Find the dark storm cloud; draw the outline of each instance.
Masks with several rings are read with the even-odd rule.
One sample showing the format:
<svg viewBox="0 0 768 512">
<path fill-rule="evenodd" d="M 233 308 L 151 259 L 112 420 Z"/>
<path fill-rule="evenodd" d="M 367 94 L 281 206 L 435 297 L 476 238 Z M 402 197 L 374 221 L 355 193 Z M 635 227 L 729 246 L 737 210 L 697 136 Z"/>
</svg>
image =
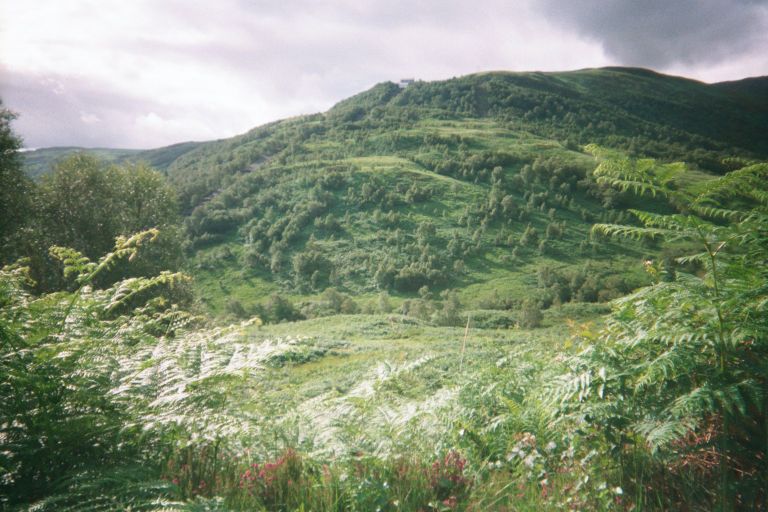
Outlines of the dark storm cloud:
<svg viewBox="0 0 768 512">
<path fill-rule="evenodd" d="M 674 64 L 714 64 L 745 52 L 764 51 L 768 32 L 768 0 L 572 0 L 568 1 L 542 0 L 542 6 L 548 18 L 558 24 L 578 30 L 581 34 L 601 42 L 607 54 L 616 58 L 621 64 L 659 68 Z"/>
</svg>

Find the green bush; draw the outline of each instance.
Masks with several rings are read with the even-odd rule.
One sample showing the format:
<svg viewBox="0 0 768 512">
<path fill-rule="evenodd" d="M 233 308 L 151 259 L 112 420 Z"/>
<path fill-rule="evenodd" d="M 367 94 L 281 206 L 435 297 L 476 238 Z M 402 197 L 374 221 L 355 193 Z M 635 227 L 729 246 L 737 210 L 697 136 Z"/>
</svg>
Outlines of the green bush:
<svg viewBox="0 0 768 512">
<path fill-rule="evenodd" d="M 470 318 L 470 326 L 482 329 L 509 329 L 514 327 L 519 323 L 519 313 L 508 311 L 484 310 L 474 310 L 467 313 Z"/>
</svg>

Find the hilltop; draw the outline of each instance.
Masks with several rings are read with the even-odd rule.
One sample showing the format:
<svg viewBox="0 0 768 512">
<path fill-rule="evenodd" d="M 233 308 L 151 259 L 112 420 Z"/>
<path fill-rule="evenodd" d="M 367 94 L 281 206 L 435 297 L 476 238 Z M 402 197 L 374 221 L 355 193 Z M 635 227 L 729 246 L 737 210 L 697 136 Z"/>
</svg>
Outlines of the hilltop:
<svg viewBox="0 0 768 512">
<path fill-rule="evenodd" d="M 768 154 L 764 138 L 768 115 L 746 99 L 755 86 L 732 94 L 733 87 L 711 85 L 637 69 L 610 68 L 559 73 L 484 73 L 438 82 L 417 82 L 403 89 L 388 81 L 335 105 L 329 112 L 272 123 L 231 139 L 204 144 L 181 156 L 168 167 L 169 180 L 179 192 L 191 241 L 193 268 L 205 300 L 214 312 L 223 312 L 226 297 L 234 311 L 257 312 L 256 303 L 272 292 L 286 293 L 299 302 L 332 286 L 369 301 L 382 290 L 405 299 L 455 289 L 464 303 L 486 308 L 519 307 L 523 297 L 535 297 L 546 305 L 573 300 L 598 301 L 618 296 L 645 282 L 637 262 L 657 250 L 625 244 L 621 247 L 589 237 L 592 222 L 626 220 L 633 200 L 597 185 L 590 177 L 595 160 L 583 151 L 583 144 L 596 143 L 634 155 L 687 161 L 694 170 L 687 175 L 691 185 L 726 170 L 724 157 L 756 158 Z"/>
</svg>

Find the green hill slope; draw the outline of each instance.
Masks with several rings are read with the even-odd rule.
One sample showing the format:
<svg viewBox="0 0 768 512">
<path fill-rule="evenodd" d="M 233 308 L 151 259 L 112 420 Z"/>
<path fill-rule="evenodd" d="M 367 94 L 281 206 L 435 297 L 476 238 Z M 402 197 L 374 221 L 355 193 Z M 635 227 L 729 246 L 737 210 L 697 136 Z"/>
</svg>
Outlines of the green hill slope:
<svg viewBox="0 0 768 512">
<path fill-rule="evenodd" d="M 712 85 L 635 68 L 607 68 L 553 73 L 483 73 L 437 82 L 417 82 L 403 90 L 392 82 L 382 83 L 339 103 L 325 113 L 274 122 L 229 139 L 202 143 L 185 143 L 149 151 L 96 150 L 101 157 L 110 161 L 143 160 L 165 171 L 179 194 L 189 238 L 190 264 L 202 298 L 211 312 L 270 315 L 258 306 L 274 291 L 288 296 L 311 317 L 325 308 L 316 296 L 331 287 L 358 297 L 357 308 L 372 304 L 382 290 L 392 294 L 395 305 L 415 309 L 421 317 L 437 317 L 440 293 L 453 289 L 467 308 L 519 308 L 529 298 L 546 307 L 560 302 L 605 300 L 623 294 L 646 281 L 638 261 L 659 256 L 659 247 L 618 245 L 589 237 L 593 222 L 626 222 L 637 200 L 599 186 L 590 175 L 596 161 L 581 148 L 592 142 L 632 155 L 685 161 L 692 169 L 680 186 L 691 186 L 729 169 L 724 159 L 768 158 L 768 104 L 765 100 L 765 77 Z M 25 153 L 30 174 L 44 173 L 55 159 L 78 148 L 55 148 Z M 658 199 L 650 208 L 666 209 Z"/>
<path fill-rule="evenodd" d="M 658 248 L 613 244 L 589 238 L 593 221 L 627 221 L 626 209 L 638 204 L 622 195 L 599 187 L 590 176 L 595 160 L 579 148 L 591 141 L 635 155 L 687 161 L 696 171 L 688 174 L 688 185 L 725 171 L 724 157 L 752 158 L 768 155 L 768 147 L 762 135 L 768 127 L 768 113 L 752 95 L 761 88 L 712 85 L 638 69 L 608 68 L 560 73 L 483 73 L 440 82 L 418 82 L 402 91 L 394 83 L 382 83 L 333 107 L 326 113 L 275 122 L 230 139 L 203 144 L 179 157 L 168 168 L 169 178 L 179 191 L 191 243 L 193 272 L 211 311 L 259 312 L 256 304 L 272 292 L 281 292 L 302 303 L 307 314 L 313 314 L 312 297 L 331 286 L 361 297 L 360 307 L 384 289 L 397 297 L 396 302 L 417 297 L 437 299 L 438 292 L 456 288 L 463 303 L 471 307 L 518 308 L 526 298 L 537 298 L 543 305 L 574 300 L 595 301 L 619 296 L 645 281 L 638 261 L 658 255 Z"/>
</svg>

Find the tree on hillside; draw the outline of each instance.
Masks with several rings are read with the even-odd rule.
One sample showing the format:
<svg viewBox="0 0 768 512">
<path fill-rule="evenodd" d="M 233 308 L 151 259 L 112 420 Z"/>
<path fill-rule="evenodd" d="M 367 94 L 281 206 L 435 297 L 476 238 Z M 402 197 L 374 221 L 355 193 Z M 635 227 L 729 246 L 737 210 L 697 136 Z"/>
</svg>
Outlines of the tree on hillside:
<svg viewBox="0 0 768 512">
<path fill-rule="evenodd" d="M 53 171 L 41 180 L 38 196 L 38 206 L 41 213 L 43 226 L 50 238 L 58 244 L 73 247 L 90 256 L 102 255 L 109 250 L 116 236 L 129 234 L 153 227 L 160 227 L 178 222 L 178 205 L 175 194 L 161 175 L 144 164 L 105 167 L 98 159 L 81 152 L 56 163 Z"/>
<path fill-rule="evenodd" d="M 18 152 L 22 145 L 22 140 L 12 131 L 11 122 L 17 117 L 14 113 L 4 108 L 0 99 L 0 265 L 17 256 L 16 245 L 12 240 L 26 220 L 30 212 L 30 192 L 33 184 L 24 173 L 20 156 Z"/>
<path fill-rule="evenodd" d="M 143 164 L 120 166 L 107 166 L 94 157 L 80 152 L 58 162 L 51 173 L 43 177 L 38 187 L 36 196 L 37 224 L 37 249 L 30 252 L 33 257 L 33 272 L 43 288 L 54 288 L 61 285 L 48 268 L 47 248 L 53 245 L 72 247 L 93 260 L 110 251 L 117 236 L 124 236 L 152 228 L 160 228 L 160 233 L 156 242 L 139 254 L 131 266 L 118 265 L 101 276 L 105 284 L 126 276 L 126 270 L 132 275 L 150 275 L 159 271 L 177 269 L 181 261 L 181 234 L 176 226 L 179 220 L 178 205 L 174 191 L 159 173 Z"/>
<path fill-rule="evenodd" d="M 540 304 L 535 299 L 526 299 L 521 310 L 519 323 L 522 328 L 530 329 L 540 327 L 543 317 Z"/>
<path fill-rule="evenodd" d="M 178 212 L 179 208 L 175 192 L 166 182 L 162 175 L 142 162 L 138 164 L 129 164 L 116 170 L 113 174 L 119 175 L 119 188 L 118 192 L 124 205 L 122 212 L 121 229 L 128 232 L 137 232 L 153 227 L 177 223 L 179 219 Z"/>
<path fill-rule="evenodd" d="M 73 248 L 93 259 L 108 252 L 112 246 L 117 235 L 121 234 L 120 217 L 122 213 L 118 203 L 119 186 L 115 187 L 117 180 L 114 172 L 106 172 L 97 159 L 84 153 L 78 153 L 59 162 L 54 167 L 53 172 L 43 177 L 40 183 L 37 200 L 37 204 L 44 236 L 50 243 Z"/>
</svg>

